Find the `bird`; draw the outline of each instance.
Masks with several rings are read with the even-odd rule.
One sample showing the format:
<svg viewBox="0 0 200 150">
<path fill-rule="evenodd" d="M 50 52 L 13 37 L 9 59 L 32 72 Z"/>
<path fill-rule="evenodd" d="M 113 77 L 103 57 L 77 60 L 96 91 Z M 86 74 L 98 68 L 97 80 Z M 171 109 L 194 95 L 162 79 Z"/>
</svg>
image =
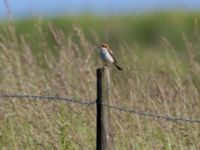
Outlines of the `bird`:
<svg viewBox="0 0 200 150">
<path fill-rule="evenodd" d="M 123 70 L 118 64 L 114 56 L 112 51 L 107 43 L 103 42 L 99 45 L 99 51 L 100 57 L 105 63 L 105 65 L 104 66 L 112 64 L 114 64 L 115 67 L 119 70 Z"/>
</svg>

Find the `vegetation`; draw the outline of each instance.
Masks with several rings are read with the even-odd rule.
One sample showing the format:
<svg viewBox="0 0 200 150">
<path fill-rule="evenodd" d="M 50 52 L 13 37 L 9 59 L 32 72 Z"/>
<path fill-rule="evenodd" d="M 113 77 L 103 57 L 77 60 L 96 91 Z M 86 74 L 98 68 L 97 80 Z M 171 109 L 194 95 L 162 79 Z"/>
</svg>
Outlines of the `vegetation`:
<svg viewBox="0 0 200 150">
<path fill-rule="evenodd" d="M 174 116 L 182 116 L 188 118 L 199 118 L 200 108 L 199 91 L 200 93 L 200 67 L 198 50 L 200 46 L 199 43 L 199 14 L 191 15 L 183 13 L 177 13 L 169 14 L 164 13 L 142 16 L 138 15 L 134 16 L 118 17 L 96 17 L 87 15 L 79 17 L 66 17 L 42 19 L 34 19 L 22 20 L 8 23 L 4 22 L 0 23 L 0 93 L 22 93 L 34 95 L 55 95 L 76 98 L 83 100 L 95 100 L 96 94 L 96 69 L 101 65 L 96 48 L 99 41 L 104 40 L 108 41 L 116 56 L 120 65 L 124 68 L 124 72 L 119 72 L 116 68 L 112 67 L 112 90 L 111 94 L 112 104 L 149 112 L 157 112 Z M 95 106 L 83 106 L 61 102 L 47 101 L 22 100 L 13 98 L 7 99 L 2 98 L 0 108 L 0 149 L 68 149 L 72 150 L 83 149 L 88 150 L 95 149 Z M 195 150 L 200 148 L 199 137 L 200 129 L 198 124 L 165 121 L 152 118 L 145 118 L 132 114 L 111 110 L 112 124 L 114 128 L 113 132 L 116 148 L 118 150 L 136 149 L 141 150 L 151 149 L 180 150 L 194 149 Z"/>
</svg>

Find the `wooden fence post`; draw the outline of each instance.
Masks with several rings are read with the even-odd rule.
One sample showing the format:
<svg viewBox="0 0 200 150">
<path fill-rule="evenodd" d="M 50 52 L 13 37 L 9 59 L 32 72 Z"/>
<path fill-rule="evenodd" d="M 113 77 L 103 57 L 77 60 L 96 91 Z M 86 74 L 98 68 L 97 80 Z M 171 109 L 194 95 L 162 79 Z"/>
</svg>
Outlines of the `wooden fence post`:
<svg viewBox="0 0 200 150">
<path fill-rule="evenodd" d="M 96 105 L 97 111 L 96 119 L 97 123 L 96 126 L 96 150 L 114 150 L 114 142 L 113 137 L 111 132 L 110 119 L 110 114 L 109 107 L 106 106 L 109 106 L 109 100 L 110 82 L 110 70 L 108 67 L 104 67 L 104 69 L 98 68 L 96 72 L 97 78 L 97 101 Z"/>
</svg>

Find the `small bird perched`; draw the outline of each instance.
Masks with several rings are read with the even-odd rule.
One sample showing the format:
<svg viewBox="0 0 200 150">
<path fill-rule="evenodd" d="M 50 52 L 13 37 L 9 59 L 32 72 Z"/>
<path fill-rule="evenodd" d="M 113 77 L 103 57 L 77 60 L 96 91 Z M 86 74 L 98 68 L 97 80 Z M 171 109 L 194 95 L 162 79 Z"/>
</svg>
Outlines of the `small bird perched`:
<svg viewBox="0 0 200 150">
<path fill-rule="evenodd" d="M 120 68 L 119 65 L 118 66 L 117 62 L 114 56 L 113 57 L 113 52 L 112 51 L 108 45 L 109 44 L 103 43 L 101 43 L 99 47 L 100 53 L 99 51 L 101 59 L 105 62 L 105 65 L 103 66 L 113 64 L 115 65 L 117 69 L 122 70 L 121 66 Z"/>
</svg>

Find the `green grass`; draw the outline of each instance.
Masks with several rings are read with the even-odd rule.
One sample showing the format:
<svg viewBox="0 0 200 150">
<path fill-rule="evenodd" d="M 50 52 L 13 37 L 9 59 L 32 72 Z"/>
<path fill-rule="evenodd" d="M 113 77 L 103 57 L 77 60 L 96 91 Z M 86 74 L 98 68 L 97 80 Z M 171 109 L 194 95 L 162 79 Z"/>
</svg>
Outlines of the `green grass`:
<svg viewBox="0 0 200 150">
<path fill-rule="evenodd" d="M 33 19 L 17 21 L 12 24 L 0 23 L 0 68 L 1 72 L 0 79 L 0 93 L 24 93 L 34 95 L 56 95 L 66 97 L 79 98 L 85 100 L 95 100 L 96 96 L 96 69 L 101 65 L 96 48 L 99 41 L 104 40 L 108 40 L 118 60 L 120 66 L 124 68 L 124 72 L 119 72 L 116 68 L 112 68 L 111 104 L 116 105 L 124 106 L 138 110 L 154 112 L 176 116 L 181 116 L 189 118 L 199 118 L 200 103 L 199 98 L 200 86 L 199 42 L 198 44 L 199 31 L 198 22 L 199 18 L 199 14 L 191 15 L 180 13 L 166 13 L 143 16 L 131 16 L 106 18 L 90 16 L 50 18 L 46 19 Z M 95 113 L 95 106 L 84 106 L 61 102 L 38 101 L 9 98 L 0 100 L 0 149 L 52 149 L 71 150 L 84 149 L 88 150 L 95 149 L 96 128 Z M 111 110 L 111 115 L 115 145 L 117 150 L 137 149 L 140 150 L 152 149 L 177 150 L 198 150 L 200 146 L 199 141 L 199 125 L 187 123 L 176 123 L 150 118 L 139 117 L 134 114 L 120 112 L 115 110 Z"/>
<path fill-rule="evenodd" d="M 194 41 L 198 42 L 197 35 L 198 37 L 199 28 L 198 30 L 200 16 L 199 12 L 188 13 L 179 11 L 175 12 L 162 12 L 158 13 L 141 14 L 122 16 L 111 16 L 105 17 L 101 16 L 97 17 L 89 14 L 78 16 L 65 16 L 54 18 L 32 18 L 24 20 L 19 20 L 15 21 L 16 31 L 17 35 L 22 34 L 26 35 L 29 40 L 34 44 L 36 43 L 35 38 L 39 38 L 42 36 L 38 32 L 38 26 L 46 35 L 48 40 L 51 40 L 51 36 L 46 33 L 48 29 L 48 24 L 52 24 L 62 29 L 63 32 L 67 35 L 73 37 L 73 40 L 77 40 L 76 35 L 74 35 L 72 31 L 74 26 L 80 26 L 84 33 L 84 34 L 90 42 L 95 42 L 100 39 L 92 38 L 94 34 L 98 34 L 99 38 L 111 42 L 114 46 L 121 41 L 126 41 L 129 45 L 133 46 L 137 44 L 141 46 L 146 45 L 141 48 L 150 47 L 157 47 L 161 46 L 160 39 L 162 36 L 166 37 L 171 43 L 179 49 L 182 49 L 184 43 L 182 39 L 182 33 L 186 34 L 186 36 Z M 3 26 L 7 26 L 3 23 L 2 23 L 0 31 L 4 29 Z"/>
</svg>

